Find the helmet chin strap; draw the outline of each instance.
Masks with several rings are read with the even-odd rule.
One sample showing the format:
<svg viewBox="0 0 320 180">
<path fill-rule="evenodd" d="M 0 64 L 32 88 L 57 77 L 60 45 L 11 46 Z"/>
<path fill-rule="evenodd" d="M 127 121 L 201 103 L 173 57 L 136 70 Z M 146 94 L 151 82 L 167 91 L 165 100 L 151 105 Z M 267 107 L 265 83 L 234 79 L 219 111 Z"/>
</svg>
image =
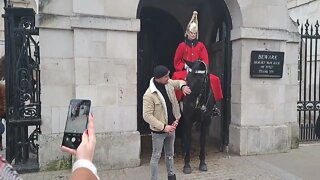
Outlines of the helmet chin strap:
<svg viewBox="0 0 320 180">
<path fill-rule="evenodd" d="M 185 34 L 187 34 L 187 38 L 191 41 L 196 39 L 196 35 L 192 35 L 190 31 L 186 31 L 188 32 Z"/>
</svg>

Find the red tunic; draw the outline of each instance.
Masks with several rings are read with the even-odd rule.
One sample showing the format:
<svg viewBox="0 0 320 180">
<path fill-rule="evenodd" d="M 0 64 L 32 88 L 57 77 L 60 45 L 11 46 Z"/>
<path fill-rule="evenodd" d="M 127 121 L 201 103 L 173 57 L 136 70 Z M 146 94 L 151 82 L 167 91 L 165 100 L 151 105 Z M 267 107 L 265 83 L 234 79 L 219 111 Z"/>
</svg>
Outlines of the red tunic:
<svg viewBox="0 0 320 180">
<path fill-rule="evenodd" d="M 185 80 L 187 73 L 185 69 L 184 70 L 185 62 L 186 61 L 188 61 L 193 62 L 199 59 L 203 60 L 208 66 L 209 63 L 208 58 L 208 54 L 205 46 L 203 43 L 198 41 L 198 43 L 194 46 L 189 46 L 184 42 L 180 43 L 176 51 L 174 59 L 174 65 L 176 72 L 175 71 L 171 79 L 176 79 Z M 212 74 L 210 74 L 210 78 L 211 84 L 214 94 L 215 100 L 219 101 L 223 99 L 223 95 L 220 80 L 220 78 Z M 180 101 L 183 95 L 181 91 L 176 91 L 177 99 Z"/>
</svg>

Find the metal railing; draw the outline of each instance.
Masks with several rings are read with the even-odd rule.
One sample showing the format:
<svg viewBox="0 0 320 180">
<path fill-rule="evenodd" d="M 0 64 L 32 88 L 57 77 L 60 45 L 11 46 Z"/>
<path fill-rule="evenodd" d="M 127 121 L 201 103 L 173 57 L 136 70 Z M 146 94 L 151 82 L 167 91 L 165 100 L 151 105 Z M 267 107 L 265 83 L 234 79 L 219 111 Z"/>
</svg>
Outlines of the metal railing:
<svg viewBox="0 0 320 180">
<path fill-rule="evenodd" d="M 39 43 L 37 39 L 39 33 L 39 29 L 35 27 L 35 11 L 31 8 L 14 8 L 10 2 L 5 2 L 5 14 L 3 14 L 5 25 L 5 54 L 6 72 L 5 76 L 6 96 L 6 159 L 19 171 L 34 171 L 39 169 L 38 156 L 38 147 L 37 142 L 40 131 L 41 120 L 40 81 L 40 71 L 39 67 L 40 61 L 40 56 Z M 29 133 L 30 127 L 33 127 L 33 132 Z"/>
<path fill-rule="evenodd" d="M 313 26 L 308 20 L 303 24 L 297 23 L 300 27 L 301 40 L 300 45 L 300 50 L 298 62 L 298 71 L 299 91 L 297 107 L 298 113 L 298 119 L 300 130 L 300 141 L 313 141 L 318 140 L 314 133 L 314 126 L 319 115 L 320 109 L 320 93 L 319 89 L 320 79 L 320 57 L 319 59 L 320 52 L 319 41 L 320 37 L 319 32 L 319 24 L 318 20 Z"/>
</svg>

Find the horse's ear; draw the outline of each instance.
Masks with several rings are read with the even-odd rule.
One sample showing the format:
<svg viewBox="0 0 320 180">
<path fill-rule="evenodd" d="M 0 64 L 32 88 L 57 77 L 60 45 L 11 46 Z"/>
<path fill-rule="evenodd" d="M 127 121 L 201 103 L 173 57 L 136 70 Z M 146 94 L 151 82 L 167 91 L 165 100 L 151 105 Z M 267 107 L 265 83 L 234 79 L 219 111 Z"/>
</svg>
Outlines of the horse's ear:
<svg viewBox="0 0 320 180">
<path fill-rule="evenodd" d="M 204 62 L 205 61 L 199 60 L 198 61 L 200 62 L 200 66 L 199 64 L 201 70 L 203 70 L 208 71 L 208 67 L 207 66 Z"/>
</svg>

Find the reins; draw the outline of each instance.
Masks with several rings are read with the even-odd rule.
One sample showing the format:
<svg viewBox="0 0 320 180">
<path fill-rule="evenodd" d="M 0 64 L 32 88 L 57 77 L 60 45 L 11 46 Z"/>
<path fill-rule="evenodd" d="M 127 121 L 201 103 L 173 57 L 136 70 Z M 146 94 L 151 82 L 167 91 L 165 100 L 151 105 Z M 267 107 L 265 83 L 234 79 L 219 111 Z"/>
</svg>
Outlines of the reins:
<svg viewBox="0 0 320 180">
<path fill-rule="evenodd" d="M 210 90 L 206 93 L 206 89 L 208 89 L 206 85 L 209 83 L 207 83 L 208 81 L 208 75 L 206 72 L 204 80 L 201 87 L 201 90 L 198 96 L 196 101 L 196 105 L 195 108 L 198 108 L 205 112 L 207 111 L 207 107 L 209 100 L 209 99 L 211 95 Z M 205 101 L 207 102 L 204 102 Z"/>
</svg>

